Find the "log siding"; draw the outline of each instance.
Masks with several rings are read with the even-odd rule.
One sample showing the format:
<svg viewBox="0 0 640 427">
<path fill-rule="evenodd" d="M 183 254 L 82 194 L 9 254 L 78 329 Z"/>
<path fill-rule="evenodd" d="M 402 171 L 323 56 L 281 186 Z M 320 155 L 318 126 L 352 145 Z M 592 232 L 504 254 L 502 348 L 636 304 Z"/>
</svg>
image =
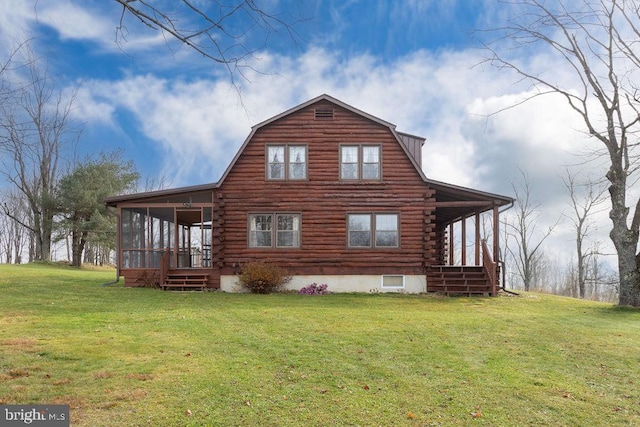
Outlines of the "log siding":
<svg viewBox="0 0 640 427">
<path fill-rule="evenodd" d="M 498 207 L 509 205 L 514 199 L 428 179 L 421 170 L 421 155 L 424 138 L 396 131 L 394 125 L 350 106 L 327 95 L 321 95 L 255 126 L 218 183 L 107 198 L 104 203 L 118 209 L 119 217 L 123 209 L 134 208 L 139 209 L 170 208 L 175 226 L 175 239 L 170 244 L 172 266 L 163 285 L 178 287 L 190 286 L 193 281 L 211 288 L 228 287 L 235 274 L 239 273 L 243 264 L 252 260 L 267 260 L 284 267 L 300 279 L 324 276 L 342 281 L 338 288 L 354 290 L 355 275 L 374 282 L 372 289 L 379 289 L 387 276 L 392 290 L 406 278 L 412 291 L 419 292 L 444 289 L 453 293 L 452 279 L 444 276 L 451 273 L 438 267 L 452 262 L 454 223 L 493 210 L 494 238 L 494 258 L 497 253 Z M 271 247 L 250 247 L 250 217 L 255 214 L 270 214 L 275 219 L 280 214 L 295 214 L 299 219 L 297 247 L 280 247 L 273 241 Z M 200 227 L 211 233 L 207 253 L 210 259 L 196 268 L 176 268 L 179 227 L 198 227 L 198 221 L 210 221 Z M 366 247 L 349 246 L 348 218 L 351 213 L 371 215 L 371 245 Z M 123 227 L 119 222 L 118 268 L 128 286 L 145 285 L 157 271 L 151 268 L 128 268 L 123 261 Z M 397 246 L 376 245 L 374 221 L 377 214 L 397 215 Z M 342 147 L 357 147 L 357 179 L 346 179 L 341 175 Z M 377 178 L 363 175 L 363 165 L 369 160 L 363 157 L 363 147 L 379 147 L 378 156 L 370 165 L 378 165 Z M 277 164 L 284 168 L 284 174 L 269 174 L 269 147 L 282 147 Z M 293 159 L 297 170 L 290 170 L 292 147 L 304 147 L 305 159 Z M 202 216 L 194 217 L 189 211 L 201 209 Z M 304 177 L 299 173 L 303 163 Z M 364 288 L 360 281 L 355 287 Z M 278 238 L 274 229 L 272 239 Z"/>
<path fill-rule="evenodd" d="M 258 129 L 252 136 L 219 188 L 225 199 L 225 273 L 250 260 L 267 258 L 272 262 L 282 265 L 299 275 L 324 274 L 423 274 L 425 266 L 433 262 L 430 244 L 425 242 L 423 233 L 432 231 L 434 196 L 389 128 L 339 106 L 319 103 L 302 109 Z M 301 240 L 299 248 L 250 248 L 247 244 L 247 214 L 257 212 L 299 212 L 301 216 Z M 351 213 L 388 213 L 398 215 L 398 246 L 362 248 L 348 247 L 347 216 Z M 295 144 L 307 146 L 307 180 L 303 182 L 264 180 L 266 146 Z M 342 180 L 340 174 L 341 146 L 380 146 L 380 180 Z M 317 120 L 317 111 L 333 109 L 333 118 Z"/>
</svg>

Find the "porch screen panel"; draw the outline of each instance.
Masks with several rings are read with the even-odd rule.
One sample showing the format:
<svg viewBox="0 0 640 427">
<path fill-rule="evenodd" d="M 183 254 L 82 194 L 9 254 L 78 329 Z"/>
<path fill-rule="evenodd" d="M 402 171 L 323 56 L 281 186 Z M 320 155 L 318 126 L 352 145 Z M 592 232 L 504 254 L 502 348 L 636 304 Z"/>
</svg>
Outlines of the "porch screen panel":
<svg viewBox="0 0 640 427">
<path fill-rule="evenodd" d="M 146 241 L 146 228 L 147 212 L 146 208 L 128 208 L 122 209 L 121 216 L 121 220 L 123 268 L 144 268 L 146 265 L 145 257 Z"/>
<path fill-rule="evenodd" d="M 173 250 L 173 240 L 174 208 L 149 208 L 149 250 L 147 256 L 148 261 L 147 266 L 151 268 L 160 268 L 160 261 L 165 250 Z"/>
<path fill-rule="evenodd" d="M 202 267 L 212 267 L 212 208 L 206 206 L 203 210 L 203 220 L 202 229 L 203 235 L 202 242 L 203 240 L 202 248 L 203 252 L 202 263 Z"/>
<path fill-rule="evenodd" d="M 165 248 L 168 248 L 170 251 L 170 268 L 174 268 L 175 262 L 174 258 L 175 248 L 175 222 L 172 215 L 171 220 L 167 220 L 163 222 L 163 231 L 165 238 Z"/>
</svg>

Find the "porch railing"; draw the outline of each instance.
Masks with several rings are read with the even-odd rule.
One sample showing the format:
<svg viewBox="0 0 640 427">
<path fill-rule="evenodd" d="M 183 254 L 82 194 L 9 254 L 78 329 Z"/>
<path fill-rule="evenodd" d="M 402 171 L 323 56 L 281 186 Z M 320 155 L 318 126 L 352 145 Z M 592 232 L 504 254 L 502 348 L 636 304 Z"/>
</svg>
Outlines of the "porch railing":
<svg viewBox="0 0 640 427">
<path fill-rule="evenodd" d="M 489 250 L 485 238 L 482 241 L 482 251 L 483 267 L 486 274 L 489 280 L 491 287 L 491 295 L 494 296 L 497 294 L 497 263 L 493 261 L 491 254 Z"/>
</svg>

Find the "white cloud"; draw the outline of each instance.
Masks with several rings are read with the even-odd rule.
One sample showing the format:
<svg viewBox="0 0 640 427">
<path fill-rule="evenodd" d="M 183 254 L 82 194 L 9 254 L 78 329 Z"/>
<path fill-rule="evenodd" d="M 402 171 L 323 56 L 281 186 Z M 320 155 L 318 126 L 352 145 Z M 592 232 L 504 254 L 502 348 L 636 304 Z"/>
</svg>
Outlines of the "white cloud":
<svg viewBox="0 0 640 427">
<path fill-rule="evenodd" d="M 571 129 L 581 127 L 561 100 L 552 97 L 542 98 L 486 119 L 483 115 L 489 114 L 513 104 L 519 95 L 496 95 L 500 90 L 494 74 L 472 66 L 479 59 L 471 52 L 444 52 L 435 55 L 422 50 L 390 64 L 383 64 L 369 54 L 344 58 L 321 49 L 312 49 L 296 59 L 263 53 L 261 65 L 268 72 L 248 74 L 249 81 L 242 83 L 242 105 L 233 89 L 226 83 L 214 80 L 170 81 L 151 76 L 129 76 L 116 83 L 95 81 L 91 83 L 96 102 L 108 102 L 131 111 L 146 135 L 162 144 L 171 163 L 180 155 L 185 161 L 185 171 L 177 175 L 187 177 L 192 164 L 186 159 L 202 157 L 201 151 L 206 147 L 228 159 L 245 138 L 251 126 L 317 95 L 328 93 L 356 107 L 397 125 L 399 130 L 426 136 L 424 163 L 427 175 L 435 179 L 476 187 L 490 191 L 509 190 L 495 185 L 505 182 L 504 173 L 530 166 L 547 174 L 550 167 L 560 168 L 571 162 L 567 154 L 581 135 Z M 216 166 L 218 174 L 225 167 Z M 502 177 L 493 179 L 497 171 Z M 109 111 L 102 106 L 99 111 Z M 513 166 L 505 168 L 505 162 Z"/>
<path fill-rule="evenodd" d="M 99 107 L 110 115 L 120 110 L 129 111 L 146 137 L 158 144 L 159 149 L 149 152 L 165 175 L 173 178 L 172 185 L 190 185 L 217 180 L 254 125 L 313 97 L 327 93 L 353 106 L 397 125 L 399 130 L 427 137 L 423 158 L 424 171 L 430 178 L 512 196 L 511 182 L 518 183 L 520 168 L 528 172 L 535 191 L 534 198 L 542 202 L 546 213 L 541 219 L 540 230 L 544 229 L 569 209 L 561 178 L 567 167 L 585 162 L 575 152 L 584 152 L 594 143 L 580 131 L 582 123 L 559 96 L 543 96 L 498 114 L 487 116 L 514 104 L 527 94 L 504 92 L 505 85 L 492 69 L 471 66 L 479 62 L 475 52 L 469 51 L 431 53 L 419 51 L 391 63 L 384 63 L 370 55 L 343 56 L 315 48 L 296 58 L 262 53 L 261 69 L 267 73 L 248 73 L 249 81 L 242 82 L 242 104 L 233 88 L 221 80 L 167 80 L 152 76 L 128 76 L 117 82 L 93 81 L 88 89 L 93 95 L 94 101 L 111 105 L 112 109 Z M 571 232 L 566 223 L 558 228 L 556 242 L 549 245 L 571 253 Z M 599 168 L 598 163 L 587 163 L 589 169 Z M 594 176 L 603 176 L 600 169 Z M 606 233 L 606 219 L 602 228 Z"/>
<path fill-rule="evenodd" d="M 109 16 L 80 6 L 68 0 L 59 0 L 55 2 L 41 2 L 36 4 L 34 8 L 36 9 L 38 20 L 42 23 L 55 29 L 62 39 L 90 40 L 95 41 L 113 40 L 115 21 Z"/>
</svg>

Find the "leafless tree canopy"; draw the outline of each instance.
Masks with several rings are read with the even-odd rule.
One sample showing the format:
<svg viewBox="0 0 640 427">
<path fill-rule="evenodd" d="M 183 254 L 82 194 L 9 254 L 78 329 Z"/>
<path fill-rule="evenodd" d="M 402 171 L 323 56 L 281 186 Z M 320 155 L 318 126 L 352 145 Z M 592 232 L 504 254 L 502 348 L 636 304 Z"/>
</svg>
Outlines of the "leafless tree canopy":
<svg viewBox="0 0 640 427">
<path fill-rule="evenodd" d="M 0 174 L 24 199 L 29 211 L 29 216 L 25 219 L 7 203 L 2 205 L 3 213 L 29 231 L 34 242 L 34 255 L 32 259 L 49 261 L 51 257 L 51 248 L 54 217 L 56 213 L 54 203 L 54 191 L 61 172 L 61 166 L 66 152 L 70 151 L 79 135 L 80 128 L 75 126 L 70 117 L 74 96 L 68 97 L 56 89 L 55 81 L 32 55 L 27 54 L 25 80 L 21 86 L 12 86 L 12 92 L 0 106 Z"/>
<path fill-rule="evenodd" d="M 536 286 L 535 280 L 536 272 L 539 268 L 542 251 L 542 244 L 552 233 L 558 222 L 557 221 L 547 229 L 543 231 L 539 230 L 540 204 L 532 199 L 532 183 L 529 177 L 525 172 L 521 171 L 522 178 L 521 185 L 511 184 L 516 198 L 514 206 L 515 212 L 512 221 L 506 223 L 506 234 L 516 247 L 504 245 L 514 263 L 519 279 L 522 283 L 525 291 L 533 290 Z"/>
<path fill-rule="evenodd" d="M 204 57 L 227 67 L 233 79 L 237 72 L 242 74 L 242 67 L 250 66 L 249 62 L 257 51 L 264 48 L 273 36 L 284 36 L 289 40 L 295 42 L 300 38 L 294 27 L 302 21 L 290 13 L 271 12 L 266 6 L 259 6 L 255 0 L 207 0 L 203 1 L 189 0 L 175 0 L 168 2 L 161 2 L 150 0 L 114 0 L 122 6 L 122 14 L 117 30 L 118 41 L 125 41 L 127 36 L 127 19 L 130 15 L 152 30 L 160 31 L 169 39 L 174 39 L 199 53 Z"/>
<path fill-rule="evenodd" d="M 587 245 L 593 226 L 591 218 L 605 200 L 603 196 L 605 191 L 603 186 L 592 182 L 588 180 L 585 184 L 581 185 L 577 182 L 576 175 L 567 171 L 566 176 L 563 180 L 565 187 L 570 199 L 571 213 L 566 215 L 571 222 L 576 240 L 576 260 L 577 260 L 575 281 L 577 285 L 578 295 L 581 298 L 586 298 L 586 286 L 592 263 L 588 262 L 596 254 L 597 242 L 594 242 L 590 249 Z"/>
<path fill-rule="evenodd" d="M 620 281 L 620 305 L 640 306 L 640 272 L 637 251 L 640 222 L 640 199 L 629 191 L 637 181 L 640 164 L 640 146 L 637 141 L 640 127 L 640 1 L 636 0 L 558 0 L 553 2 L 540 0 L 508 0 L 504 2 L 513 8 L 513 18 L 504 26 L 488 32 L 493 38 L 485 43 L 490 56 L 488 60 L 497 67 L 513 71 L 523 79 L 532 83 L 535 96 L 556 92 L 564 96 L 571 108 L 582 118 L 588 133 L 600 143 L 603 150 L 593 154 L 608 158 L 608 169 L 606 176 L 611 204 L 610 215 L 612 226 L 610 236 L 617 252 Z M 550 68 L 544 71 L 536 64 L 510 57 L 512 49 L 525 49 L 529 52 L 548 55 Z"/>
</svg>

